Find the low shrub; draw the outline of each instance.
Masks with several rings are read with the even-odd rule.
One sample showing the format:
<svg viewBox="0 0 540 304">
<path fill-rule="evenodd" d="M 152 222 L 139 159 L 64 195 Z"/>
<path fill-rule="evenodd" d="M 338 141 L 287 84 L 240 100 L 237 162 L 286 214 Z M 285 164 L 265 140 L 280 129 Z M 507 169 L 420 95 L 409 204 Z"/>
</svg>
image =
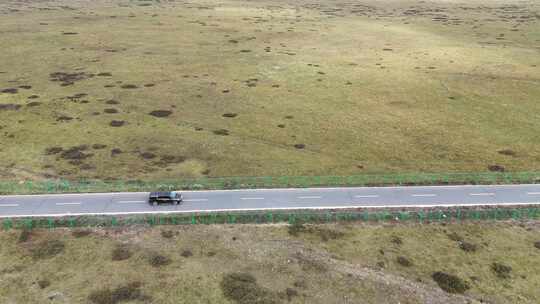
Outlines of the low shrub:
<svg viewBox="0 0 540 304">
<path fill-rule="evenodd" d="M 470 288 L 469 284 L 467 282 L 456 276 L 442 272 L 436 272 L 432 274 L 433 280 L 438 284 L 440 288 L 447 292 L 452 293 L 457 293 L 461 294 Z"/>
<path fill-rule="evenodd" d="M 464 241 L 462 241 L 459 243 L 459 247 L 463 250 L 467 252 L 475 252 L 477 249 L 477 245 L 475 244 Z"/>
<path fill-rule="evenodd" d="M 506 279 L 510 278 L 510 274 L 512 270 L 511 266 L 506 265 L 501 263 L 494 262 L 491 266 L 492 271 L 494 271 L 499 278 Z"/>
<path fill-rule="evenodd" d="M 413 265 L 411 261 L 407 258 L 403 256 L 398 256 L 397 259 L 396 258 L 398 264 L 405 267 L 409 267 Z"/>
<path fill-rule="evenodd" d="M 161 236 L 168 239 L 173 237 L 174 236 L 174 232 L 170 230 L 162 230 L 161 232 Z"/>
<path fill-rule="evenodd" d="M 50 281 L 46 279 L 40 279 L 42 280 L 38 280 L 37 283 L 40 288 L 43 289 L 48 288 L 46 287 L 50 286 Z"/>
<path fill-rule="evenodd" d="M 85 237 L 91 234 L 92 232 L 91 230 L 85 229 L 77 229 L 73 231 L 72 234 L 75 238 L 78 238 Z"/>
<path fill-rule="evenodd" d="M 150 298 L 142 293 L 140 289 L 142 283 L 138 282 L 131 282 L 129 284 L 112 289 L 108 288 L 92 292 L 88 297 L 89 301 L 90 301 L 96 304 L 115 304 L 124 301 L 130 301 L 141 300 L 139 301 L 149 300 Z"/>
<path fill-rule="evenodd" d="M 223 293 L 226 298 L 240 304 L 272 304 L 277 303 L 275 296 L 273 293 L 262 287 L 257 284 L 255 277 L 248 273 L 229 273 L 224 276 L 220 284 Z"/>
<path fill-rule="evenodd" d="M 31 230 L 27 229 L 23 229 L 20 233 L 19 235 L 18 242 L 21 243 L 27 242 L 30 239 L 31 235 Z"/>
<path fill-rule="evenodd" d="M 294 223 L 288 226 L 288 234 L 293 236 L 297 236 L 300 233 L 305 231 L 306 229 L 302 222 L 298 221 L 295 221 Z"/>
<path fill-rule="evenodd" d="M 112 254 L 112 260 L 115 261 L 120 261 L 128 259 L 132 256 L 132 253 L 129 247 L 129 246 L 123 244 L 119 244 L 113 249 Z"/>
<path fill-rule="evenodd" d="M 171 263 L 171 261 L 168 257 L 161 255 L 157 253 L 151 253 L 149 256 L 148 260 L 150 265 L 154 267 L 158 267 L 165 266 Z"/>
<path fill-rule="evenodd" d="M 193 254 L 191 250 L 187 249 L 186 249 L 182 251 L 181 256 L 182 256 L 186 258 L 191 257 Z"/>
<path fill-rule="evenodd" d="M 31 249 L 33 259 L 41 259 L 50 258 L 59 254 L 63 252 L 65 248 L 65 246 L 63 242 L 59 240 L 53 239 L 49 239 L 43 241 L 39 243 Z"/>
</svg>

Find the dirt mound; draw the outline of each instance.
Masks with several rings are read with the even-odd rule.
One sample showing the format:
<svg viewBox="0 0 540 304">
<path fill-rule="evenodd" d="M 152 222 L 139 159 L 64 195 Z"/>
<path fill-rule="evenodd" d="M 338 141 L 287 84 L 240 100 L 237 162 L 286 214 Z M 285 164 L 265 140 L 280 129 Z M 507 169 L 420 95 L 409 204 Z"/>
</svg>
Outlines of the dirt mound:
<svg viewBox="0 0 540 304">
<path fill-rule="evenodd" d="M 111 121 L 109 125 L 113 127 L 120 127 L 124 125 L 125 123 L 125 121 L 124 121 L 115 120 Z"/>
<path fill-rule="evenodd" d="M 171 115 L 172 113 L 172 111 L 166 110 L 155 110 L 149 113 L 149 115 L 156 117 L 167 117 Z"/>
</svg>

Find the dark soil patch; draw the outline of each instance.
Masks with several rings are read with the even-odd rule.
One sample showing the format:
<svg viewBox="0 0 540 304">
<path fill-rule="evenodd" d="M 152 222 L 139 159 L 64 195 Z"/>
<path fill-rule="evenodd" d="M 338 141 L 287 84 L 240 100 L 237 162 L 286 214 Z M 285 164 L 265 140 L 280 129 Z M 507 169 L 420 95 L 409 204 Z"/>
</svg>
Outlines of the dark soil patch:
<svg viewBox="0 0 540 304">
<path fill-rule="evenodd" d="M 106 148 L 107 146 L 103 144 L 94 144 L 93 143 L 92 148 L 97 150 Z"/>
<path fill-rule="evenodd" d="M 120 261 L 129 259 L 132 255 L 132 252 L 129 246 L 123 244 L 119 244 L 113 249 L 111 259 L 114 261 Z"/>
<path fill-rule="evenodd" d="M 105 77 L 109 77 L 112 76 L 112 73 L 108 72 L 100 72 L 102 73 L 98 73 L 97 76 Z"/>
<path fill-rule="evenodd" d="M 411 261 L 407 258 L 402 256 L 398 256 L 396 260 L 398 264 L 405 267 L 409 267 L 413 265 Z"/>
<path fill-rule="evenodd" d="M 148 296 L 143 294 L 141 290 L 140 291 L 141 283 L 139 282 L 132 282 L 124 286 L 120 286 L 113 289 L 107 288 L 100 290 L 93 291 L 88 297 L 89 301 L 95 304 L 116 304 L 122 302 L 133 301 L 150 302 L 151 298 Z"/>
<path fill-rule="evenodd" d="M 182 251 L 181 256 L 187 258 L 193 256 L 193 254 L 191 250 L 187 249 L 186 249 Z"/>
<path fill-rule="evenodd" d="M 20 89 L 24 89 L 28 90 L 32 88 L 32 86 L 30 85 L 23 85 L 19 86 Z"/>
<path fill-rule="evenodd" d="M 172 111 L 166 110 L 155 110 L 149 113 L 149 115 L 156 117 L 167 117 L 171 115 L 172 113 Z"/>
<path fill-rule="evenodd" d="M 148 258 L 148 261 L 151 266 L 156 267 L 160 267 L 168 265 L 172 262 L 171 261 L 168 257 L 155 253 L 151 253 Z"/>
<path fill-rule="evenodd" d="M 229 134 L 229 131 L 226 129 L 217 129 L 219 130 L 214 130 L 213 133 L 217 135 L 226 136 L 230 135 Z"/>
<path fill-rule="evenodd" d="M 21 105 L 15 104 L 0 104 L 0 111 L 7 110 L 15 110 L 15 111 L 20 109 L 21 107 Z"/>
<path fill-rule="evenodd" d="M 61 147 L 55 146 L 57 147 L 52 147 L 46 148 L 45 153 L 47 155 L 57 154 L 63 151 L 63 148 Z"/>
<path fill-rule="evenodd" d="M 461 294 L 470 288 L 469 284 L 467 282 L 456 276 L 442 272 L 436 272 L 432 274 L 433 280 L 438 284 L 440 288 L 447 292 L 452 293 L 457 293 Z"/>
<path fill-rule="evenodd" d="M 277 127 L 281 128 L 285 128 L 285 125 L 283 124 L 278 124 Z"/>
<path fill-rule="evenodd" d="M 40 97 L 37 95 L 32 95 L 27 98 L 29 99 L 36 99 Z"/>
<path fill-rule="evenodd" d="M 112 121 L 108 124 L 112 127 L 120 127 L 124 125 L 125 123 L 125 121 L 122 121 L 114 120 Z"/>
<path fill-rule="evenodd" d="M 152 83 L 148 83 L 150 84 L 144 84 L 144 87 L 153 87 L 156 85 Z"/>
<path fill-rule="evenodd" d="M 14 88 L 8 88 L 6 89 L 2 89 L 4 90 L 0 91 L 1 93 L 14 94 L 18 93 L 18 89 Z"/>
<path fill-rule="evenodd" d="M 107 108 L 106 110 L 105 108 L 103 112 L 109 114 L 114 114 L 120 112 L 117 109 L 113 108 Z"/>
<path fill-rule="evenodd" d="M 540 241 L 536 241 L 534 244 L 534 247 L 538 249 L 540 249 Z"/>
<path fill-rule="evenodd" d="M 491 270 L 497 275 L 497 277 L 504 279 L 508 279 L 510 278 L 510 274 L 512 270 L 513 269 L 509 266 L 501 263 L 494 262 L 491 266 Z"/>
<path fill-rule="evenodd" d="M 134 89 L 138 88 L 138 86 L 131 84 L 125 84 L 120 87 L 123 89 Z"/>
<path fill-rule="evenodd" d="M 44 259 L 53 257 L 63 252 L 65 248 L 65 246 L 63 242 L 59 240 L 51 239 L 53 240 L 45 240 L 37 244 L 31 249 L 32 257 L 35 259 Z"/>
<path fill-rule="evenodd" d="M 164 155 L 162 156 L 161 156 L 159 161 L 155 162 L 154 165 L 164 167 L 170 164 L 175 164 L 184 162 L 186 159 L 186 157 L 182 156 L 168 155 Z"/>
<path fill-rule="evenodd" d="M 62 32 L 63 35 L 77 35 L 80 33 L 74 32 Z"/>
<path fill-rule="evenodd" d="M 38 280 L 37 283 L 40 288 L 40 289 L 44 289 L 48 287 L 49 285 L 50 287 L 50 281 L 46 279 L 40 279 L 42 280 Z"/>
<path fill-rule="evenodd" d="M 233 118 L 237 116 L 239 114 L 235 113 L 226 113 L 222 115 L 222 117 L 229 118 Z"/>
<path fill-rule="evenodd" d="M 222 93 L 228 93 L 231 91 L 227 89 L 224 90 L 222 90 Z"/>
<path fill-rule="evenodd" d="M 111 105 L 115 105 L 120 104 L 120 102 L 116 100 L 112 99 L 110 100 L 108 100 L 104 103 Z"/>
<path fill-rule="evenodd" d="M 489 165 L 488 168 L 489 171 L 494 172 L 504 172 L 505 170 L 504 166 L 498 165 Z"/>
<path fill-rule="evenodd" d="M 305 148 L 305 144 L 296 144 L 293 146 L 297 149 L 304 149 Z"/>
<path fill-rule="evenodd" d="M 272 304 L 277 303 L 277 301 L 274 294 L 268 290 L 258 285 L 255 277 L 248 273 L 229 273 L 224 276 L 220 284 L 223 293 L 226 298 L 239 304 Z"/>
<path fill-rule="evenodd" d="M 144 152 L 139 155 L 144 159 L 152 159 L 156 157 L 156 155 L 154 153 L 150 152 Z"/>
<path fill-rule="evenodd" d="M 291 115 L 288 115 L 283 118 L 287 119 L 291 119 L 295 118 Z"/>
<path fill-rule="evenodd" d="M 38 106 L 42 104 L 41 102 L 34 101 L 33 102 L 29 102 L 29 103 L 25 105 L 28 107 L 33 107 Z"/>
<path fill-rule="evenodd" d="M 287 301 L 289 301 L 290 302 L 294 297 L 298 296 L 298 292 L 294 289 L 290 288 L 286 288 L 285 293 L 285 297 L 286 295 Z"/>
<path fill-rule="evenodd" d="M 504 150 L 499 150 L 498 153 L 503 155 L 510 156 L 515 156 L 516 154 L 516 152 L 510 149 L 502 149 Z"/>
</svg>

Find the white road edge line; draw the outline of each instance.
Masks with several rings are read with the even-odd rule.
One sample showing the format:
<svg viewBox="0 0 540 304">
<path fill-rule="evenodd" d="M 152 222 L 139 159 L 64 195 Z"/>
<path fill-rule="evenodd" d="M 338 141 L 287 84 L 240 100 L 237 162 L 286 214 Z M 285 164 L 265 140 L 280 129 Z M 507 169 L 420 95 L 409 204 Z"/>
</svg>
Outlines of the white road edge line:
<svg viewBox="0 0 540 304">
<path fill-rule="evenodd" d="M 372 198 L 379 197 L 379 195 L 355 195 L 356 198 Z"/>
<path fill-rule="evenodd" d="M 528 192 L 527 195 L 540 195 L 540 192 Z"/>
<path fill-rule="evenodd" d="M 264 198 L 262 197 L 244 197 L 239 199 L 243 200 L 264 200 Z"/>
<path fill-rule="evenodd" d="M 146 203 L 146 201 L 116 201 L 115 203 L 123 204 L 136 203 Z"/>
<path fill-rule="evenodd" d="M 301 199 L 319 199 L 323 197 L 320 196 L 301 196 L 297 198 Z"/>
<path fill-rule="evenodd" d="M 182 200 L 185 202 L 189 202 L 204 201 L 208 201 L 208 199 L 200 198 L 202 199 L 186 199 Z"/>
<path fill-rule="evenodd" d="M 432 197 L 437 196 L 437 194 L 412 194 L 413 197 Z"/>
<path fill-rule="evenodd" d="M 79 202 L 68 202 L 64 203 L 55 203 L 55 205 L 81 205 L 81 203 Z"/>
<path fill-rule="evenodd" d="M 468 195 L 475 196 L 492 196 L 495 194 L 493 193 L 471 193 Z"/>
<path fill-rule="evenodd" d="M 15 207 L 19 206 L 19 204 L 0 204 L 0 207 Z"/>
<path fill-rule="evenodd" d="M 452 203 L 423 205 L 412 204 L 398 205 L 390 205 L 368 206 L 362 205 L 319 207 L 292 207 L 270 208 L 252 208 L 230 209 L 193 210 L 160 211 L 145 211 L 123 212 L 84 213 L 45 214 L 37 215 L 33 214 L 29 215 L 0 215 L 0 218 L 10 218 L 33 217 L 58 217 L 71 216 L 94 215 L 119 215 L 142 214 L 169 214 L 202 213 L 225 212 L 252 211 L 281 210 L 315 210 L 338 209 L 378 209 L 385 208 L 389 209 L 402 208 L 423 208 L 446 207 L 456 207 L 479 206 L 503 206 L 510 205 L 517 206 L 540 205 L 540 202 L 531 202 L 527 203 L 521 202 L 516 202 L 512 203 L 500 203 L 456 204 Z"/>
</svg>

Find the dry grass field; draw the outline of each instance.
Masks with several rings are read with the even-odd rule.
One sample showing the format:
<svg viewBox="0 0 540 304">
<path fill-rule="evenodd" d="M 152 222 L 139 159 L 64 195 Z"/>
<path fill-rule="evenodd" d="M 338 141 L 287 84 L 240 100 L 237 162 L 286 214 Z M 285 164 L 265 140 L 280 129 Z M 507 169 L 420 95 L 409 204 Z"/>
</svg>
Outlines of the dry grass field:
<svg viewBox="0 0 540 304">
<path fill-rule="evenodd" d="M 115 230 L 111 229 L 72 230 L 36 230 L 26 233 L 16 230 L 0 232 L 0 302 L 4 304 L 67 303 L 109 304 L 114 303 L 218 303 L 245 304 L 310 303 L 315 304 L 372 303 L 376 304 L 393 303 L 538 303 L 540 281 L 540 228 L 537 224 L 497 223 L 464 223 L 466 224 L 396 225 L 329 224 L 297 226 L 277 225 L 215 225 L 146 227 L 138 226 Z"/>
<path fill-rule="evenodd" d="M 511 171 L 540 169 L 540 3 L 535 0 L 434 0 L 428 1 L 392 0 L 355 2 L 339 0 L 172 1 L 126 0 L 3 0 L 0 5 L 0 179 L 89 178 L 151 179 L 208 176 L 316 175 L 406 172 L 487 171 L 489 167 Z"/>
</svg>

